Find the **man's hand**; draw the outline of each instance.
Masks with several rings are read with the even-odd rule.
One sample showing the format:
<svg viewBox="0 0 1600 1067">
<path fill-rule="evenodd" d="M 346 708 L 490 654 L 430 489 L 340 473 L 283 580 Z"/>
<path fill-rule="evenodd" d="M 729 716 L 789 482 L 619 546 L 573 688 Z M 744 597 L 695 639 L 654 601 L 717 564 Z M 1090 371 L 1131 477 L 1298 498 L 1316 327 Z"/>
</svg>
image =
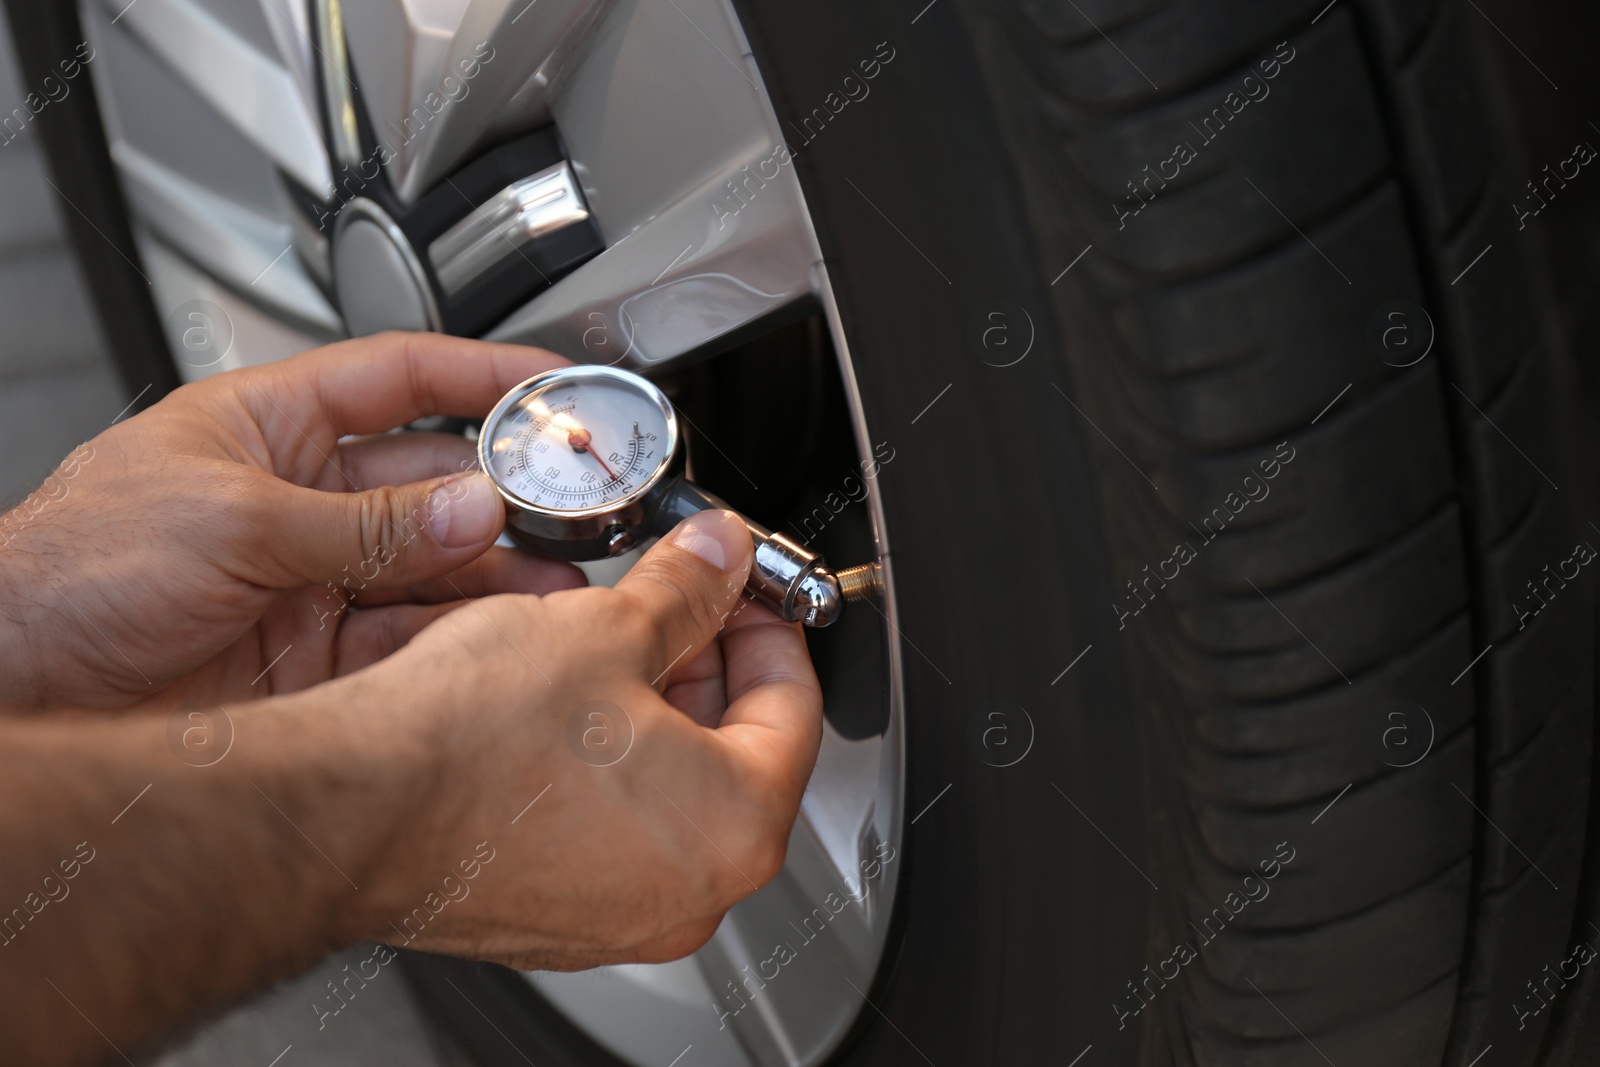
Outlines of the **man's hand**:
<svg viewBox="0 0 1600 1067">
<path fill-rule="evenodd" d="M 188 766 L 166 748 L 165 714 L 0 722 L 0 901 L 27 900 L 42 876 L 47 895 L 69 869 L 77 873 L 69 889 L 0 946 L 0 1027 L 13 1054 L 32 1064 L 76 1062 L 152 1038 L 189 1017 L 308 966 L 327 950 L 364 938 L 530 967 L 562 969 L 677 958 L 704 943 L 728 908 L 775 876 L 820 742 L 822 697 L 798 626 L 781 623 L 740 596 L 751 562 L 750 536 L 736 515 L 711 511 L 692 518 L 650 551 L 617 587 L 483 598 L 439 620 L 394 654 L 360 672 L 292 695 L 229 709 L 237 731 L 229 754 L 207 767 Z M 83 1005 L 95 1028 L 81 1024 L 71 1005 Z"/>
<path fill-rule="evenodd" d="M 544 592 L 584 584 L 576 568 L 491 546 L 504 525 L 504 504 L 474 463 L 472 445 L 452 435 L 384 432 L 426 415 L 482 416 L 515 383 L 566 361 L 541 350 L 428 335 L 387 334 L 327 347 L 280 363 L 223 374 L 184 387 L 149 410 L 108 430 L 73 455 L 69 465 L 0 525 L 0 657 L 6 664 L 0 703 L 23 707 L 126 707 L 160 694 L 164 705 L 203 707 L 296 690 L 358 669 L 395 651 L 426 625 L 470 599 L 500 592 Z"/>
<path fill-rule="evenodd" d="M 362 860 L 372 891 L 347 895 L 345 934 L 531 968 L 576 969 L 604 963 L 675 960 L 705 943 L 727 909 L 775 876 L 821 740 L 821 694 L 801 632 L 741 596 L 753 553 L 744 521 L 726 511 L 691 517 L 612 589 L 582 589 L 544 597 L 499 597 L 479 602 L 430 628 L 390 661 L 306 698 L 337 706 L 381 700 L 389 728 L 425 741 L 440 789 L 419 795 L 400 817 L 408 832 Z M 460 865 L 481 841 L 496 853 L 495 867 L 469 882 Z M 471 894 L 435 912 L 454 888 Z"/>
</svg>

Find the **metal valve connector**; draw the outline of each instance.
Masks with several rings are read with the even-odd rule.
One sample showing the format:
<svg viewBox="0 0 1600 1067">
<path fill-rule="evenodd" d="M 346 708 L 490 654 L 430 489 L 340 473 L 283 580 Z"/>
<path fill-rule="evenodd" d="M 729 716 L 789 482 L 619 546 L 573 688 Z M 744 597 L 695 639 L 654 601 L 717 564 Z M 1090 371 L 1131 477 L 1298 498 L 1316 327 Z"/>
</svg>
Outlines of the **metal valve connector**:
<svg viewBox="0 0 1600 1067">
<path fill-rule="evenodd" d="M 756 551 L 745 591 L 786 620 L 815 628 L 826 627 L 839 619 L 846 602 L 882 594 L 881 568 L 875 562 L 834 573 L 821 557 L 783 534 L 774 533 L 747 517 L 744 518 Z M 730 509 L 719 497 L 681 478 L 667 493 L 655 516 L 656 533 L 663 533 L 694 512 L 710 509 Z"/>
<path fill-rule="evenodd" d="M 883 595 L 882 566 L 875 561 L 834 572 L 820 562 L 799 582 L 791 615 L 808 627 L 818 628 L 830 625 L 841 615 L 845 603 Z"/>
</svg>

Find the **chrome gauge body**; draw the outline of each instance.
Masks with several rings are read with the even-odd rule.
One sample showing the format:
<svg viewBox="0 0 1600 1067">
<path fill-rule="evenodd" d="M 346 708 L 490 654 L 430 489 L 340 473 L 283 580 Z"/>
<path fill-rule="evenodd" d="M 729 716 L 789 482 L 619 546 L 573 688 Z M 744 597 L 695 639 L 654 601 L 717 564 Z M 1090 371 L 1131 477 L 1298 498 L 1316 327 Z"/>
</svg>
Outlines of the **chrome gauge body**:
<svg viewBox="0 0 1600 1067">
<path fill-rule="evenodd" d="M 678 416 L 664 394 L 645 378 L 613 368 L 579 366 L 550 371 L 523 382 L 505 396 L 486 419 L 479 440 L 479 461 L 508 503 L 508 531 L 516 541 L 536 551 L 572 560 L 598 559 L 625 550 L 642 538 L 646 519 L 660 503 L 654 495 L 683 471 Z"/>
<path fill-rule="evenodd" d="M 534 376 L 512 389 L 486 418 L 479 439 L 479 460 L 508 505 L 507 533 L 524 548 L 576 562 L 622 553 L 650 536 L 659 535 L 698 510 L 728 507 L 722 500 L 685 480 L 682 437 L 676 412 L 662 390 L 638 374 L 612 367 L 572 366 Z M 880 577 L 876 563 L 833 573 L 817 554 L 745 517 L 756 553 L 746 591 L 788 620 L 823 627 L 837 620 L 845 601 L 879 593 Z"/>
</svg>

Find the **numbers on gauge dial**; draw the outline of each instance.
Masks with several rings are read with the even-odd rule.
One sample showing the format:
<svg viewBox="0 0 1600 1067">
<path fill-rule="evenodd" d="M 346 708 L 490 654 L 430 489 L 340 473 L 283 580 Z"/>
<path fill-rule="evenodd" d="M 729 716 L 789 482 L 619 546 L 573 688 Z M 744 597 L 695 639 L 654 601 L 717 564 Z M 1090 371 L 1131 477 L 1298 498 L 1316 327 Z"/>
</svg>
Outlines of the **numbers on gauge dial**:
<svg viewBox="0 0 1600 1067">
<path fill-rule="evenodd" d="M 582 510 L 619 501 L 650 482 L 661 468 L 667 427 L 662 411 L 650 397 L 621 383 L 599 381 L 557 383 L 535 390 L 507 410 L 494 428 L 490 462 L 499 481 L 523 500 L 551 510 Z"/>
</svg>

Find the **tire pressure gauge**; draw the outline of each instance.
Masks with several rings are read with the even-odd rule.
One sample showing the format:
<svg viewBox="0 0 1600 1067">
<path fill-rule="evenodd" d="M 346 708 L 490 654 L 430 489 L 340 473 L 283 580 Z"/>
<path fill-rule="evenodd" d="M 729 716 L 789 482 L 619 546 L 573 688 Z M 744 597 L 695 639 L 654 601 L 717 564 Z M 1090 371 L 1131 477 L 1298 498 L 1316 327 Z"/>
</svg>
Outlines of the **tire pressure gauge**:
<svg viewBox="0 0 1600 1067">
<path fill-rule="evenodd" d="M 649 537 L 663 534 L 697 511 L 728 507 L 722 500 L 687 480 L 679 416 L 664 393 L 646 378 L 612 367 L 576 366 L 540 373 L 513 388 L 486 418 L 479 440 L 479 460 L 508 505 L 507 533 L 523 548 L 576 562 L 618 555 Z M 828 626 L 838 618 L 845 602 L 881 592 L 881 573 L 876 563 L 835 572 L 805 547 L 746 518 L 756 555 L 746 591 L 785 619 L 814 627 Z"/>
</svg>

